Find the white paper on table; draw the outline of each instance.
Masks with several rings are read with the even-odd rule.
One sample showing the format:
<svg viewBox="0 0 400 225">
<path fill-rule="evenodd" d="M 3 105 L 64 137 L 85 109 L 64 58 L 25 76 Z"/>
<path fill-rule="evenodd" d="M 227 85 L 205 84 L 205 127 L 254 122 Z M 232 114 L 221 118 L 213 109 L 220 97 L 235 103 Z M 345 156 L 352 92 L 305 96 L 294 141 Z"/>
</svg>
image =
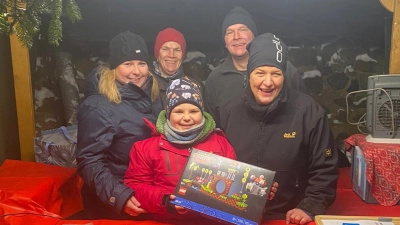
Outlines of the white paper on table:
<svg viewBox="0 0 400 225">
<path fill-rule="evenodd" d="M 382 222 L 375 220 L 337 220 L 323 219 L 321 220 L 323 224 L 324 225 L 341 225 L 345 224 L 352 225 L 394 225 L 394 223 L 392 222 Z"/>
</svg>

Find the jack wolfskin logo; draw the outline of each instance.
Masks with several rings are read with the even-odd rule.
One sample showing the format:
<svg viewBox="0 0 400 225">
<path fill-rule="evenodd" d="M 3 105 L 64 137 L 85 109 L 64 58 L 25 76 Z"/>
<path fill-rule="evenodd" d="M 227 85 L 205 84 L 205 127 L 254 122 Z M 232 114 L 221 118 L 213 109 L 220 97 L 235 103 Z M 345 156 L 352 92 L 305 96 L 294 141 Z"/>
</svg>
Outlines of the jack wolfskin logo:
<svg viewBox="0 0 400 225">
<path fill-rule="evenodd" d="M 296 134 L 296 132 L 291 132 L 293 133 L 284 133 L 283 137 L 286 138 L 295 138 Z"/>
<path fill-rule="evenodd" d="M 328 157 L 332 156 L 332 152 L 330 148 L 329 148 L 327 149 L 326 150 L 326 157 Z"/>
</svg>

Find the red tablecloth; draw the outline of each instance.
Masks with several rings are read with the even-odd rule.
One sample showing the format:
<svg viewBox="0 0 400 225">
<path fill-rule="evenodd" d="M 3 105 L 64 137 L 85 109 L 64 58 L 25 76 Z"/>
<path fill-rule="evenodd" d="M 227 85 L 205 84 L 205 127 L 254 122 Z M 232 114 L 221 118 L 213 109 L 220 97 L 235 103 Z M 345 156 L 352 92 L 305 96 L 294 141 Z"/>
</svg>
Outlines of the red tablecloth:
<svg viewBox="0 0 400 225">
<path fill-rule="evenodd" d="M 400 199 L 400 144 L 391 144 L 373 143 L 367 142 L 364 134 L 355 134 L 345 140 L 346 149 L 350 150 L 352 146 L 358 146 L 362 149 L 366 163 L 366 174 L 367 180 L 371 186 L 371 194 L 379 203 L 385 206 L 392 206 L 398 203 Z"/>
<path fill-rule="evenodd" d="M 38 204 L 34 204 L 34 208 L 26 213 L 21 213 L 21 209 L 17 210 L 14 215 L 5 216 L 4 213 L 13 213 L 9 211 L 8 212 L 0 211 L 0 220 L 0 224 L 12 225 L 17 224 L 44 225 L 114 225 L 184 225 L 188 224 L 193 225 L 214 225 L 214 222 L 209 220 L 199 221 L 194 220 L 188 221 L 158 222 L 149 220 L 145 221 L 132 221 L 90 220 L 62 220 L 59 215 L 48 212 L 46 208 Z M 400 205 L 392 206 L 384 206 L 377 204 L 366 204 L 352 189 L 352 185 L 350 179 L 350 168 L 341 168 L 340 173 L 336 200 L 332 206 L 328 209 L 327 214 L 333 215 L 364 216 L 380 216 L 385 217 L 400 216 Z M 272 221 L 264 221 L 261 225 L 285 225 L 285 220 L 274 220 Z M 15 202 L 11 202 L 11 205 L 19 205 L 23 210 L 27 207 L 26 203 L 19 198 L 16 200 L 20 203 Z M 72 200 L 76 200 L 76 193 L 72 191 L 69 197 Z M 0 181 L 4 174 L 3 167 L 0 167 Z M 0 209 L 0 210 L 4 210 L 4 205 L 0 204 Z M 33 169 L 30 167 L 24 167 L 28 171 Z M 27 198 L 29 204 L 33 204 L 31 200 Z M 306 225 L 315 225 L 315 223 L 313 222 Z M 21 183 L 27 183 L 22 180 L 21 179 Z M 53 166 L 46 169 L 53 169 Z M 40 188 L 48 189 L 45 186 Z M 25 173 L 28 176 L 30 172 Z M 15 168 L 13 165 L 10 169 Z M 51 171 L 47 171 L 47 172 L 54 173 Z M 0 202 L 4 203 L 5 202 L 0 200 Z M 38 188 L 32 187 L 35 189 L 40 189 Z M 9 171 L 12 173 L 15 171 Z"/>
<path fill-rule="evenodd" d="M 20 161 L 16 160 L 6 160 L 0 168 L 0 224 L 21 224 L 19 219 L 25 215 L 40 215 L 51 220 L 51 218 L 65 218 L 81 210 L 82 208 L 82 202 L 80 192 L 83 182 L 81 178 L 77 175 L 76 169 L 48 165 L 40 163 Z"/>
<path fill-rule="evenodd" d="M 70 224 L 79 225 L 89 225 L 87 224 L 94 225 L 221 225 L 224 223 L 214 222 L 210 220 L 198 221 L 182 221 L 176 222 L 178 221 L 168 223 L 168 222 L 143 221 L 123 221 L 99 220 L 89 221 L 91 222 L 87 221 L 72 220 L 68 221 L 64 220 L 56 224 L 57 225 L 72 225 Z M 269 220 L 271 221 L 266 221 L 261 224 L 263 225 L 286 225 L 286 224 L 285 220 Z M 311 222 L 306 225 L 315 225 L 315 222 Z"/>
</svg>

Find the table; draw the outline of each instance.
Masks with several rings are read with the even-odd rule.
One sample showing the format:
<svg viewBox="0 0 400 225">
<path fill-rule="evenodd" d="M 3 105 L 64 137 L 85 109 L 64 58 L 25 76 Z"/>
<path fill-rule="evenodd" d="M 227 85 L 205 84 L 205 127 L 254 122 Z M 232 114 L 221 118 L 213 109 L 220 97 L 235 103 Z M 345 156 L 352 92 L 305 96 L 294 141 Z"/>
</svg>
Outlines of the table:
<svg viewBox="0 0 400 225">
<path fill-rule="evenodd" d="M 350 167 L 340 169 L 340 174 L 338 183 L 337 196 L 336 200 L 332 206 L 328 209 L 327 214 L 334 215 L 363 216 L 380 216 L 389 217 L 400 216 L 400 205 L 392 206 L 383 206 L 379 204 L 366 204 L 352 189 L 352 185 L 350 177 Z M 183 221 L 179 222 L 173 221 L 168 222 L 168 221 L 161 222 L 153 221 L 122 221 L 100 220 L 68 220 L 62 219 L 62 216 L 51 214 L 46 214 L 40 215 L 40 213 L 24 214 L 19 214 L 14 216 L 10 216 L 6 219 L 2 218 L 2 212 L 0 212 L 0 224 L 8 224 L 12 225 L 17 224 L 46 225 L 90 225 L 168 225 L 178 225 L 182 224 L 199 225 L 212 225 L 216 224 L 221 225 L 220 223 L 215 223 L 209 220 L 195 221 Z M 271 221 L 264 221 L 261 225 L 285 225 L 285 220 L 273 220 Z M 76 193 L 70 193 L 69 197 L 76 200 Z M 2 179 L 3 171 L 1 166 L 0 171 L 0 179 Z M 315 225 L 315 223 L 313 222 L 307 225 Z M 78 209 L 75 205 L 74 210 Z M 74 174 L 77 174 L 73 171 Z"/>
</svg>

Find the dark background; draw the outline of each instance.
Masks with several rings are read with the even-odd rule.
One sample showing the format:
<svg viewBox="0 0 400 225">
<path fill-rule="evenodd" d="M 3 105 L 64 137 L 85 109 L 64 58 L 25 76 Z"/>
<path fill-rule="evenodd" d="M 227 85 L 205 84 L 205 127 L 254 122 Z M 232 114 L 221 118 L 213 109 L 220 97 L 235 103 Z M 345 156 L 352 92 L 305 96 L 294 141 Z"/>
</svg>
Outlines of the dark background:
<svg viewBox="0 0 400 225">
<path fill-rule="evenodd" d="M 63 22 L 64 30 L 64 42 L 72 43 L 86 47 L 106 44 L 112 37 L 122 31 L 129 30 L 142 36 L 151 48 L 158 32 L 167 27 L 173 27 L 182 32 L 188 43 L 188 50 L 195 49 L 223 47 L 221 25 L 226 14 L 236 6 L 241 6 L 251 13 L 258 27 L 259 33 L 272 32 L 282 39 L 289 45 L 313 44 L 340 38 L 348 38 L 365 42 L 377 43 L 383 47 L 385 39 L 385 23 L 390 27 L 392 14 L 383 7 L 379 0 L 248 0 L 244 1 L 236 0 L 76 0 L 81 10 L 83 20 L 73 25 L 67 21 Z"/>
</svg>

